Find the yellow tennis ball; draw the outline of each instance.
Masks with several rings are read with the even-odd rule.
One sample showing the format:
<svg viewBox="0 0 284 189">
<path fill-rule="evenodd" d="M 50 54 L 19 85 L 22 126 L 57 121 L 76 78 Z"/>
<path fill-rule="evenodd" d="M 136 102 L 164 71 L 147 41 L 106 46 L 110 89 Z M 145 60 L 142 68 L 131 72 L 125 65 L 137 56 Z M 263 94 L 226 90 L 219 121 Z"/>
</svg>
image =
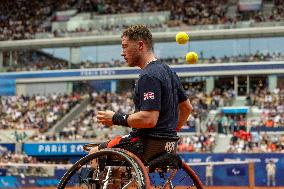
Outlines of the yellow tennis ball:
<svg viewBox="0 0 284 189">
<path fill-rule="evenodd" d="M 194 64 L 198 61 L 198 57 L 197 53 L 193 52 L 188 52 L 186 55 L 186 62 L 190 64 Z"/>
<path fill-rule="evenodd" d="M 176 42 L 179 44 L 186 44 L 188 42 L 189 38 L 188 34 L 184 32 L 180 32 L 176 34 Z"/>
</svg>

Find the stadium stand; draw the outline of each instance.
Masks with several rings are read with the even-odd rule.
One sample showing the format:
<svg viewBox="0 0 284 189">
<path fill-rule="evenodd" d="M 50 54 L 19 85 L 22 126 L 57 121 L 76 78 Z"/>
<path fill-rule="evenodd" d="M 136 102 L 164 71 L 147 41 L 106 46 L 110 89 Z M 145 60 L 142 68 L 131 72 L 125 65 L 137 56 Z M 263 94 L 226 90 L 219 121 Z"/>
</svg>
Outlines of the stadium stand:
<svg viewBox="0 0 284 189">
<path fill-rule="evenodd" d="M 200 153 L 209 152 L 213 152 L 213 150 L 216 144 L 215 143 L 215 138 L 213 135 L 206 132 L 207 133 L 195 135 L 189 136 L 181 136 L 180 142 L 178 145 L 178 151 L 181 152 L 195 152 Z"/>
<path fill-rule="evenodd" d="M 128 129 L 117 127 L 109 129 L 96 122 L 96 111 L 110 109 L 115 111 L 134 112 L 131 92 L 122 92 L 132 82 L 120 81 L 111 86 L 109 91 L 95 83 L 96 87 L 103 90 L 90 89 L 89 85 L 74 84 L 68 89 L 69 94 L 0 96 L 0 164 L 1 188 L 14 188 L 30 184 L 39 187 L 56 186 L 66 169 L 53 164 L 67 165 L 73 163 L 86 153 L 82 151 L 82 145 L 91 142 L 104 141 L 118 134 L 128 134 Z M 58 37 L 119 34 L 126 25 L 137 22 L 142 22 L 150 26 L 154 32 L 184 30 L 200 30 L 271 26 L 281 26 L 284 22 L 284 0 L 262 0 L 250 9 L 237 0 L 198 0 L 188 1 L 178 0 L 173 7 L 171 0 L 138 1 L 82 0 L 49 0 L 41 2 L 35 0 L 21 1 L 0 1 L 0 41 Z M 179 134 L 181 138 L 177 147 L 183 159 L 191 163 L 197 162 L 237 160 L 254 160 L 257 168 L 254 179 L 257 186 L 266 186 L 265 164 L 272 158 L 277 164 L 277 172 L 281 172 L 283 168 L 284 136 L 284 95 L 283 74 L 274 70 L 274 74 L 254 75 L 239 75 L 236 70 L 230 77 L 232 86 L 219 82 L 227 79 L 225 75 L 217 81 L 207 82 L 209 77 L 220 77 L 216 75 L 194 78 L 183 78 L 184 86 L 194 108 L 192 114 Z M 0 68 L 1 74 L 11 76 L 17 73 L 4 73 L 8 72 L 28 72 L 32 74 L 36 71 L 95 68 L 125 67 L 125 63 L 118 59 L 107 61 L 96 61 L 86 60 L 76 63 L 54 56 L 40 49 L 32 50 L 19 49 L 12 51 L 1 50 L 3 63 Z M 283 50 L 272 51 L 268 42 L 265 50 L 258 50 L 249 38 L 249 51 L 245 54 L 239 54 L 205 57 L 201 51 L 198 64 L 211 65 L 215 63 L 228 63 L 245 64 L 250 62 L 252 66 L 260 64 L 278 62 L 274 66 L 280 69 L 284 56 Z M 214 182 L 224 186 L 228 178 L 240 178 L 240 184 L 248 172 L 239 165 L 228 164 L 229 168 L 223 169 L 214 167 Z M 170 65 L 185 65 L 184 57 L 174 56 L 164 57 L 160 61 Z M 244 81 L 248 94 L 238 92 L 240 85 Z M 282 175 L 278 173 L 276 185 L 284 185 Z M 195 170 L 202 173 L 201 179 L 205 180 L 205 166 Z M 20 84 L 15 80 L 11 81 L 16 93 Z M 205 83 L 199 86 L 189 85 L 196 81 Z M 230 183 L 238 185 L 238 180 L 234 180 Z M 233 175 L 234 168 L 240 175 Z M 5 84 L 1 77 L 1 88 Z M 254 80 L 261 83 L 251 83 Z M 215 87 L 203 86 L 209 84 Z M 10 164 L 23 164 L 11 166 Z M 265 77 L 262 81 L 259 77 Z M 127 20 L 123 17 L 132 18 Z"/>
<path fill-rule="evenodd" d="M 266 89 L 261 90 L 259 89 L 255 91 L 247 97 L 247 102 L 250 106 L 254 106 L 258 107 L 260 111 L 259 110 L 260 114 L 259 119 L 252 119 L 250 123 L 253 128 L 260 127 L 274 127 L 278 128 L 280 127 L 284 127 L 284 111 L 283 107 L 284 101 L 284 89 L 282 88 L 277 88 L 273 91 L 270 91 Z"/>
<path fill-rule="evenodd" d="M 76 64 L 72 63 L 69 64 L 68 61 L 54 56 L 45 52 L 38 50 L 28 50 L 24 51 L 13 51 L 13 62 L 10 64 L 9 53 L 3 53 L 3 62 L 4 62 L 2 70 L 4 72 L 34 71 L 43 70 L 52 70 L 75 69 L 97 68 L 120 67 L 126 67 L 123 61 L 117 60 L 113 60 L 113 62 L 98 62 L 84 61 Z M 284 60 L 284 55 L 280 52 L 269 52 L 263 53 L 258 51 L 254 54 L 250 54 L 248 55 L 244 54 L 240 54 L 236 56 L 225 56 L 217 58 L 214 56 L 207 58 L 201 56 L 199 59 L 198 64 L 207 64 L 220 63 L 243 62 L 261 62 L 280 61 Z M 186 64 L 184 57 L 168 57 L 166 58 L 161 58 L 161 61 L 169 65 L 182 65 Z M 200 54 L 202 55 L 202 51 Z"/>
<path fill-rule="evenodd" d="M 1 1 L 0 4 L 1 19 L 0 36 L 0 40 L 8 40 L 29 39 L 34 38 L 37 32 L 43 32 L 44 28 L 40 27 L 43 22 L 50 16 L 52 15 L 53 11 L 58 10 L 65 10 L 71 7 L 76 1 L 71 1 L 63 0 L 57 1 L 51 0 L 40 2 L 33 0 L 28 2 L 24 1 L 10 2 L 12 1 Z"/>
<path fill-rule="evenodd" d="M 96 112 L 100 110 L 111 109 L 117 111 L 123 111 L 132 112 L 134 107 L 131 98 L 132 94 L 131 92 L 123 93 L 117 93 L 95 92 L 90 96 L 92 97 L 89 105 L 82 112 L 59 131 L 55 133 L 39 133 L 37 132 L 30 137 L 29 136 L 29 141 L 38 141 L 36 142 L 52 141 L 104 141 L 118 134 L 124 134 L 129 132 L 127 129 L 118 127 L 109 129 L 104 127 L 96 122 Z M 219 90 L 215 90 L 208 96 L 194 88 L 187 89 L 187 94 L 192 97 L 191 99 L 194 110 L 193 114 L 189 118 L 181 133 L 197 131 L 199 140 L 196 141 L 196 137 L 193 133 L 188 136 L 184 136 L 180 144 L 180 150 L 184 152 L 186 151 L 203 152 L 209 152 L 213 151 L 215 144 L 215 140 L 212 133 L 217 130 L 214 126 L 210 129 L 206 128 L 206 117 L 209 111 L 221 107 L 229 105 L 228 96 L 226 95 L 233 95 L 231 90 L 222 92 Z M 193 148 L 190 149 L 191 143 Z"/>
<path fill-rule="evenodd" d="M 4 52 L 4 63 L 2 71 L 5 72 L 12 72 L 27 71 L 48 70 L 56 70 L 67 69 L 68 67 L 68 62 L 65 60 L 60 59 L 43 52 L 38 50 L 27 50 L 25 51 L 14 51 L 13 54 L 13 60 L 14 60 L 11 65 L 9 61 L 8 60 L 8 54 Z"/>
<path fill-rule="evenodd" d="M 80 35 L 93 35 L 105 33 L 116 33 L 128 24 L 132 24 L 142 19 L 144 23 L 146 23 L 154 29 L 163 30 L 174 27 L 200 26 L 205 25 L 210 28 L 223 27 L 231 28 L 234 27 L 240 27 L 261 26 L 260 22 L 270 26 L 272 22 L 281 24 L 283 21 L 283 0 L 276 0 L 272 3 L 268 1 L 256 5 L 256 9 L 242 9 L 242 5 L 238 1 L 218 0 L 211 1 L 207 0 L 197 1 L 177 1 L 173 7 L 171 0 L 161 1 L 143 1 L 143 3 L 136 1 L 109 1 L 87 0 L 82 1 L 76 0 L 63 0 L 57 1 L 53 0 L 49 0 L 42 3 L 33 0 L 28 3 L 24 1 L 19 1 L 15 4 L 8 1 L 2 1 L 0 5 L 1 19 L 0 40 L 11 40 L 54 37 L 71 36 L 77 33 Z M 121 20 L 121 16 L 115 16 L 118 14 L 131 14 L 132 19 L 138 13 L 143 13 L 150 14 L 154 13 L 154 16 L 150 16 L 142 17 L 139 15 L 132 21 Z M 111 18 L 112 22 L 103 22 L 98 25 L 98 18 L 106 18 L 102 15 L 106 15 L 109 17 L 116 15 Z M 72 22 L 74 26 L 67 28 L 68 22 Z"/>
<path fill-rule="evenodd" d="M 49 96 L 43 96 L 37 95 L 29 97 L 30 96 L 7 96 L 9 97 L 2 96 L 0 97 L 1 101 L 0 121 L 0 128 L 6 130 L 11 130 L 10 134 L 11 134 L 15 141 L 21 141 L 29 135 L 24 136 L 20 136 L 16 134 L 16 130 L 33 130 L 41 132 L 46 132 L 71 109 L 77 104 L 80 103 L 81 97 L 79 94 L 63 95 L 54 94 Z"/>
<path fill-rule="evenodd" d="M 283 153 L 284 149 L 284 135 L 275 133 L 271 134 L 255 132 L 250 132 L 252 133 L 235 133 L 231 140 L 228 150 L 229 153 L 279 153 Z"/>
</svg>

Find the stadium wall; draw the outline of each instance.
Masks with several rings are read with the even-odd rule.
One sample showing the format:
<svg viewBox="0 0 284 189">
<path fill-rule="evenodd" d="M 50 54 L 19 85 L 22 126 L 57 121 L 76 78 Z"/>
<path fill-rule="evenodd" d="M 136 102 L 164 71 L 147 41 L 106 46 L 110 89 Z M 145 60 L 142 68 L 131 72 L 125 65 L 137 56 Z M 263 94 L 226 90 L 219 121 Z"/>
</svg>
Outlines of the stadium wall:
<svg viewBox="0 0 284 189">
<path fill-rule="evenodd" d="M 17 84 L 22 83 L 39 83 L 71 81 L 88 80 L 100 80 L 123 79 L 135 79 L 139 76 L 140 70 L 136 68 L 131 68 L 126 67 L 122 68 L 100 68 L 84 69 L 64 70 L 44 71 L 24 72 L 20 72 L 0 73 L 0 79 L 16 79 Z M 275 74 L 284 74 L 284 67 L 283 60 L 279 62 L 274 62 L 232 63 L 205 64 L 187 65 L 182 65 L 170 66 L 180 77 L 207 76 L 223 76 L 246 75 L 253 75 L 260 74 L 264 75 Z"/>
<path fill-rule="evenodd" d="M 201 163 L 216 162 L 226 162 L 231 161 L 239 162 L 241 161 L 254 162 L 255 172 L 254 171 L 255 179 L 255 186 L 266 186 L 267 177 L 266 172 L 266 164 L 271 160 L 275 161 L 276 167 L 276 186 L 284 186 L 283 174 L 284 170 L 284 158 L 283 154 L 279 153 L 242 153 L 238 154 L 234 153 L 180 153 L 181 158 L 186 162 L 192 165 L 193 168 L 197 173 L 200 176 L 201 180 L 205 180 L 205 166 Z M 41 157 L 57 158 L 58 156 L 63 157 L 70 158 L 73 162 L 86 154 L 83 149 L 84 142 L 79 142 L 77 143 L 27 143 L 23 145 L 23 152 L 28 155 L 32 156 Z M 215 186 L 248 186 L 249 180 L 248 164 L 225 164 L 227 165 L 217 166 L 214 169 L 213 179 Z"/>
<path fill-rule="evenodd" d="M 116 91 L 117 85 L 117 80 L 137 79 L 140 71 L 140 70 L 136 68 L 122 67 L 117 68 L 99 68 L 85 69 L 63 70 L 44 71 L 24 72 L 20 72 L 0 73 L 0 80 L 13 81 L 15 82 L 14 88 L 9 87 L 9 91 L 13 90 L 18 95 L 46 94 L 61 93 L 63 94 L 72 92 L 73 88 L 72 82 L 90 80 L 92 80 L 97 89 L 107 89 L 107 91 Z M 242 63 L 226 63 L 187 65 L 175 65 L 170 67 L 181 77 L 197 77 L 201 76 L 205 77 L 224 76 L 238 77 L 244 75 L 248 77 L 253 77 L 256 75 L 262 75 L 268 77 L 268 89 L 273 90 L 278 84 L 278 78 L 283 77 L 284 69 L 284 65 L 282 61 L 277 62 L 264 62 Z M 214 86 L 214 78 L 206 79 L 206 91 L 210 92 Z M 236 86 L 238 82 L 236 79 L 235 84 Z M 7 93 L 7 89 L 5 94 Z"/>
<path fill-rule="evenodd" d="M 206 169 L 206 164 L 213 163 L 213 186 L 249 186 L 249 163 L 245 164 L 240 162 L 254 162 L 254 182 L 255 186 L 267 186 L 266 164 L 271 160 L 275 161 L 276 168 L 276 186 L 284 186 L 283 174 L 284 170 L 284 157 L 282 153 L 213 153 L 180 153 L 181 158 L 186 162 L 189 163 L 203 181 L 205 181 Z M 23 153 L 33 157 L 49 159 L 51 160 L 59 157 L 68 159 L 73 163 L 81 157 L 85 156 L 86 154 L 83 150 L 83 146 L 86 142 L 77 142 L 59 143 L 48 142 L 44 143 L 27 143 L 23 144 Z M 47 179 L 51 179 L 59 180 L 66 170 L 62 169 L 55 169 L 55 173 L 53 177 Z M 0 144 L 2 146 L 7 147 L 11 152 L 15 150 L 14 144 Z M 5 168 L 0 172 L 2 176 L 6 176 Z M 53 183 L 56 181 L 42 181 L 44 184 Z M 223 162 L 220 167 L 217 162 Z M 15 178 L 13 182 L 16 182 L 18 178 Z M 7 177 L 12 183 L 12 179 Z M 40 178 L 44 180 L 48 178 Z"/>
</svg>

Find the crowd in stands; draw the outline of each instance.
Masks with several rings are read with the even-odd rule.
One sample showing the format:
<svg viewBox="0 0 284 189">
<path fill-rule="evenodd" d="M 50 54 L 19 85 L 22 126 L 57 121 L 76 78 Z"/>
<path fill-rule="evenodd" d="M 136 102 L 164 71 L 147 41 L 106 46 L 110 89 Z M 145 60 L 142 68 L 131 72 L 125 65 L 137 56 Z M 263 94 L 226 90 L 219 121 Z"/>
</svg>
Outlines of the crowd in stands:
<svg viewBox="0 0 284 189">
<path fill-rule="evenodd" d="M 75 0 L 61 0 L 57 1 L 53 0 L 40 1 L 34 0 L 27 1 L 23 0 L 16 1 L 0 1 L 0 41 L 6 40 L 10 40 L 29 39 L 33 38 L 37 32 L 44 32 L 45 29 L 42 27 L 40 27 L 42 23 L 48 19 L 53 13 L 53 11 L 60 10 L 65 10 L 70 8 L 75 2 Z"/>
<path fill-rule="evenodd" d="M 231 114 L 232 115 L 228 114 L 220 113 L 214 119 L 210 119 L 210 117 L 206 123 L 206 129 L 209 131 L 217 132 L 221 134 L 231 134 L 237 131 L 241 130 L 246 131 L 247 123 L 247 121 L 245 115 L 241 114 L 235 114 L 237 115 Z"/>
<path fill-rule="evenodd" d="M 118 60 L 114 60 L 111 62 L 97 62 L 85 61 L 78 64 L 68 64 L 68 61 L 55 57 L 41 51 L 28 50 L 24 51 L 17 51 L 13 53 L 13 61 L 10 65 L 8 54 L 4 54 L 4 70 L 8 72 L 27 71 L 50 70 L 75 69 L 98 68 L 121 67 L 126 67 L 127 65 L 122 61 Z M 209 58 L 204 58 L 201 51 L 199 59 L 197 64 L 210 63 L 208 64 L 217 63 L 245 62 L 256 62 L 275 61 L 279 61 L 284 60 L 284 54 L 280 53 L 262 53 L 258 51 L 256 53 L 248 55 L 228 56 L 217 58 L 213 56 Z M 179 65 L 186 64 L 185 58 L 181 57 L 168 57 L 159 59 L 164 63 L 170 65 Z"/>
<path fill-rule="evenodd" d="M 0 129 L 17 129 L 21 130 L 28 129 L 38 129 L 40 132 L 30 138 L 30 140 L 37 141 L 84 141 L 88 140 L 97 141 L 104 141 L 117 135 L 127 134 L 130 130 L 119 127 L 108 128 L 97 122 L 96 116 L 97 111 L 104 110 L 122 111 L 132 113 L 134 109 L 131 92 L 117 93 L 99 92 L 93 92 L 90 97 L 90 103 L 87 108 L 58 133 L 50 134 L 42 133 L 50 128 L 76 104 L 80 102 L 81 98 L 80 94 L 64 95 L 56 95 L 44 96 L 36 95 L 31 97 L 25 96 L 1 97 L 0 121 Z M 215 145 L 215 133 L 233 134 L 228 152 L 284 152 L 284 136 L 272 136 L 249 131 L 246 115 L 240 114 L 233 115 L 221 113 L 213 119 L 206 119 L 210 110 L 217 110 L 218 107 L 231 106 L 234 99 L 235 95 L 233 90 L 225 90 L 215 89 L 208 95 L 203 92 L 199 87 L 192 87 L 184 86 L 189 97 L 193 107 L 193 111 L 185 126 L 186 127 L 194 127 L 196 130 L 196 134 L 182 137 L 179 143 L 179 151 L 186 152 L 213 152 Z M 267 119 L 273 117 L 273 124 L 264 126 L 273 127 L 280 127 L 284 126 L 283 122 L 284 98 L 284 89 L 276 89 L 271 92 L 265 89 L 257 89 L 251 94 L 247 98 L 249 106 L 255 106 L 263 111 L 261 119 L 262 123 L 267 123 Z M 203 129 L 201 122 L 206 126 Z"/>
<path fill-rule="evenodd" d="M 92 99 L 90 104 L 85 111 L 80 114 L 77 118 L 73 120 L 57 135 L 47 136 L 43 134 L 35 140 L 84 140 L 88 139 L 97 140 L 105 140 L 112 137 L 118 132 L 122 133 L 126 133 L 129 131 L 119 127 L 114 127 L 110 129 L 105 127 L 97 122 L 96 117 L 97 111 L 102 110 L 110 109 L 110 110 L 126 112 L 133 112 L 134 108 L 132 100 L 132 93 L 130 92 L 118 94 L 108 93 L 98 93 L 94 92 L 92 95 Z M 191 95 L 191 102 L 194 108 L 194 111 L 187 121 L 184 128 L 200 128 L 200 123 L 205 117 L 208 112 L 209 111 L 214 108 L 216 109 L 219 105 L 223 105 L 224 99 L 221 93 L 217 90 L 211 94 L 212 96 L 205 97 L 204 92 L 191 92 L 195 89 L 187 89 L 187 94 Z"/>
<path fill-rule="evenodd" d="M 251 119 L 246 121 L 246 126 L 250 126 L 250 128 L 244 127 L 244 129 L 239 129 L 232 131 L 233 135 L 228 152 L 232 152 L 236 153 L 247 152 L 257 153 L 262 152 L 284 152 L 284 135 L 279 134 L 278 135 L 276 131 L 275 134 L 260 133 L 261 128 L 284 128 L 284 88 L 277 88 L 270 92 L 266 87 L 262 89 L 258 88 L 247 96 L 247 105 L 251 107 L 257 107 L 260 111 L 260 117 Z M 250 131 L 251 128 L 255 128 L 259 131 Z"/>
<path fill-rule="evenodd" d="M 272 16 L 271 20 L 282 21 L 283 21 L 284 15 L 284 0 L 274 0 L 274 6 L 272 12 Z"/>
<path fill-rule="evenodd" d="M 36 136 L 29 138 L 35 141 L 59 141 L 96 140 L 101 141 L 106 140 L 120 134 L 125 134 L 129 132 L 127 129 L 118 127 L 107 128 L 97 122 L 96 117 L 97 111 L 110 109 L 108 110 L 127 112 L 132 113 L 134 109 L 131 92 L 119 93 L 99 92 L 93 92 L 90 97 L 90 103 L 84 111 L 74 119 L 58 133 L 51 135 L 43 133 L 53 126 L 59 120 L 80 101 L 82 97 L 76 93 L 69 95 L 65 95 L 55 94 L 47 96 L 36 95 L 32 96 L 24 96 L 0 97 L 0 129 L 12 129 L 16 130 L 35 129 L 39 130 Z M 215 89 L 209 94 L 204 93 L 201 86 L 191 86 L 185 85 L 184 87 L 193 107 L 193 111 L 186 123 L 185 128 L 195 128 L 198 136 L 186 138 L 181 140 L 180 147 L 183 151 L 195 149 L 198 151 L 202 151 L 214 148 L 214 145 L 200 147 L 200 144 L 207 144 L 206 138 L 213 143 L 211 137 L 212 132 L 228 134 L 233 134 L 230 150 L 238 152 L 244 148 L 249 151 L 258 149 L 259 145 L 252 143 L 255 132 L 250 133 L 247 126 L 284 127 L 284 88 L 277 88 L 272 91 L 270 91 L 265 88 L 257 88 L 252 93 L 247 96 L 247 105 L 250 107 L 256 107 L 262 112 L 259 120 L 249 123 L 245 114 L 230 114 L 220 113 L 213 119 L 207 117 L 211 110 L 216 110 L 220 107 L 227 106 L 232 106 L 235 96 L 234 90 L 231 89 L 227 90 Z M 200 141 L 195 144 L 193 141 L 201 137 Z M 245 142 L 249 143 L 245 147 Z"/>
<path fill-rule="evenodd" d="M 81 98 L 80 94 L 73 94 L 69 95 L 65 95 L 55 94 L 47 96 L 38 95 L 30 96 L 0 96 L 0 129 L 10 129 L 17 130 L 32 129 L 36 129 L 41 132 L 45 132 L 50 128 L 68 112 L 73 107 L 80 102 Z"/>
<path fill-rule="evenodd" d="M 236 132 L 244 131 L 248 131 L 252 128 L 258 129 L 261 127 L 279 127 L 277 128 L 284 127 L 284 90 L 277 88 L 271 92 L 264 88 L 263 89 L 257 88 L 256 90 L 247 96 L 247 104 L 250 108 L 255 107 L 261 112 L 259 116 L 255 116 L 249 117 L 245 114 L 227 114 L 220 112 L 217 116 L 213 118 L 209 118 L 206 122 L 206 126 L 205 127 L 207 131 L 213 131 L 224 134 L 232 134 Z"/>
<path fill-rule="evenodd" d="M 252 21 L 256 23 L 264 22 L 283 21 L 284 15 L 283 13 L 284 9 L 284 1 L 282 0 L 273 0 L 273 6 L 271 10 L 272 11 L 268 13 L 270 14 L 265 14 L 265 9 L 263 9 L 256 11 L 243 12 L 239 11 L 236 19 L 242 21 Z"/>
<path fill-rule="evenodd" d="M 41 51 L 31 50 L 24 50 L 22 51 L 18 51 L 12 52 L 13 59 L 13 63 L 9 63 L 9 55 L 8 53 L 4 53 L 4 70 L 7 72 L 13 72 L 28 71 L 49 70 L 58 70 L 67 69 L 68 67 L 68 62 L 65 60 L 60 59 L 48 54 Z"/>
<path fill-rule="evenodd" d="M 171 15 L 170 20 L 172 21 L 184 23 L 189 25 L 206 24 L 214 24 L 227 22 L 226 13 L 227 11 L 226 6 L 227 0 L 216 0 L 212 1 L 206 0 L 183 1 L 179 0 L 173 4 L 172 1 L 168 0 L 162 1 L 158 0 L 152 1 L 148 0 L 144 1 L 121 1 L 117 0 L 113 1 L 108 1 L 103 2 L 99 0 L 84 0 L 79 8 L 80 12 L 94 12 L 97 14 L 116 14 L 123 13 L 146 12 L 170 11 Z"/>
<path fill-rule="evenodd" d="M 23 153 L 13 152 L 12 152 L 8 150 L 4 147 L 0 145 L 0 162 L 2 166 L 0 168 L 0 172 L 1 176 L 17 176 L 17 175 L 23 178 L 31 176 L 39 176 L 46 177 L 54 175 L 54 166 L 52 167 L 48 167 L 47 164 L 51 164 L 54 165 L 55 163 L 58 164 L 62 165 L 66 164 L 70 164 L 70 161 L 62 161 L 54 159 L 54 160 L 43 161 L 32 156 L 29 156 Z M 20 165 L 26 164 L 26 166 L 20 166 L 16 164 L 22 164 Z M 40 166 L 40 163 L 41 164 L 45 164 L 45 166 Z M 29 164 L 33 164 L 33 166 L 28 166 Z M 39 165 L 39 166 L 34 166 L 36 165 L 34 164 Z"/>
<path fill-rule="evenodd" d="M 33 137 L 31 139 L 35 141 L 76 141 L 80 140 L 83 141 L 87 140 L 96 141 L 104 141 L 111 138 L 119 134 L 128 134 L 130 130 L 120 127 L 104 127 L 102 124 L 98 123 L 96 117 L 97 111 L 104 110 L 109 110 L 127 112 L 134 112 L 134 106 L 132 100 L 132 92 L 119 93 L 113 94 L 115 93 L 102 92 L 98 93 L 93 91 L 90 103 L 87 107 L 78 117 L 74 119 L 58 133 L 49 135 L 43 133 Z M 212 150 L 214 147 L 211 134 L 205 133 L 206 129 L 200 126 L 201 121 L 205 119 L 209 111 L 217 108 L 220 106 L 229 105 L 232 98 L 226 95 L 231 95 L 231 90 L 222 92 L 216 89 L 208 96 L 194 87 L 192 88 L 187 88 L 186 91 L 189 96 L 191 96 L 191 101 L 194 110 L 183 128 L 194 128 L 199 129 L 200 136 L 199 136 L 203 146 L 199 148 L 199 143 L 197 143 L 193 150 L 198 152 Z M 185 150 L 189 148 L 186 143 L 182 149 Z M 207 138 L 205 140 L 201 137 Z M 181 141 L 188 141 L 188 139 Z"/>
<path fill-rule="evenodd" d="M 183 1 L 183 0 L 176 1 L 174 5 L 170 0 L 162 1 L 143 1 L 143 3 L 138 1 L 124 3 L 124 1 L 119 1 L 103 2 L 96 0 L 85 0 L 80 6 L 78 12 L 90 12 L 97 15 L 108 14 L 114 14 L 139 12 L 170 11 L 170 16 L 168 21 L 164 23 L 154 24 L 147 24 L 153 29 L 165 29 L 171 27 L 183 27 L 199 25 L 199 26 L 220 24 L 227 25 L 224 27 L 236 27 L 236 24 L 241 21 L 249 22 L 253 25 L 258 25 L 258 23 L 265 22 L 283 21 L 283 0 L 275 0 L 273 6 L 272 11 L 271 9 L 267 15 L 264 4 L 259 10 L 249 11 L 242 11 L 237 8 L 238 5 L 238 1 L 219 0 L 210 1 L 206 0 Z M 83 33 L 86 35 L 95 35 L 111 31 L 113 33 L 120 31 L 127 26 L 118 24 L 116 25 L 107 25 L 96 28 L 87 28 L 89 29 L 79 28 L 71 31 L 63 30 L 58 30 L 55 32 L 61 36 L 69 36 L 70 33 Z M 231 15 L 228 12 L 230 7 L 235 6 L 237 11 Z"/>
<path fill-rule="evenodd" d="M 29 156 L 28 156 L 24 154 L 13 153 L 5 148 L 6 147 L 0 146 L 0 163 L 38 163 L 38 160 L 36 158 Z"/>
<path fill-rule="evenodd" d="M 284 127 L 284 88 L 276 88 L 275 90 L 271 91 L 265 88 L 263 89 L 259 89 L 259 88 L 247 96 L 247 102 L 249 106 L 254 106 L 258 107 L 261 111 L 261 115 L 260 119 L 255 119 L 253 121 L 252 119 L 250 123 L 252 127 L 262 126 L 269 127 Z"/>
<path fill-rule="evenodd" d="M 113 1 L 91 0 L 61 0 L 57 1 L 53 0 L 49 0 L 42 2 L 34 0 L 27 1 L 22 0 L 14 2 L 6 1 L 0 1 L 0 40 L 7 40 L 30 39 L 35 38 L 36 33 L 43 33 L 47 32 L 51 33 L 51 25 L 50 23 L 56 11 L 75 9 L 78 13 L 87 12 L 98 15 L 107 14 L 131 13 L 136 12 L 138 13 L 147 12 L 170 11 L 170 19 L 165 23 L 156 24 L 152 26 L 157 28 L 170 27 L 177 27 L 197 25 L 220 24 L 234 24 L 239 21 L 248 20 L 255 22 L 272 21 L 283 21 L 283 0 L 274 0 L 274 6 L 271 12 L 268 16 L 264 15 L 262 10 L 252 12 L 249 16 L 248 16 L 242 12 L 237 12 L 237 16 L 232 18 L 228 14 L 229 6 L 237 6 L 238 1 L 231 2 L 227 0 L 197 0 L 189 1 L 179 0 L 174 3 L 170 0 L 161 1 L 159 0 L 152 1 L 148 0 L 140 1 L 121 1 L 117 0 Z M 102 31 L 113 30 L 121 30 L 123 26 L 111 26 L 113 25 L 97 29 Z M 69 32 L 85 32 L 93 29 L 91 28 L 87 29 L 79 28 L 74 31 Z M 52 35 L 55 37 L 63 31 L 57 31 Z"/>
<path fill-rule="evenodd" d="M 212 90 L 210 94 L 207 94 L 200 90 L 199 91 L 197 87 L 188 88 L 185 86 L 186 91 L 193 107 L 192 117 L 193 116 L 200 119 L 200 121 L 204 121 L 208 115 L 209 111 L 211 110 L 215 110 L 219 107 L 228 106 L 232 105 L 233 99 L 234 101 L 235 95 L 234 90 L 231 89 L 227 90 L 216 89 Z"/>
<path fill-rule="evenodd" d="M 245 54 L 241 54 L 234 56 L 225 56 L 218 58 L 217 58 L 213 56 L 209 58 L 202 58 L 203 56 L 201 52 L 201 60 L 198 62 L 203 63 L 221 63 L 240 62 L 258 62 L 275 61 L 279 61 L 284 60 L 284 55 L 281 53 L 280 52 L 276 53 L 275 52 L 271 53 L 267 52 L 268 53 L 263 53 L 259 51 L 255 52 L 257 53 Z"/>
<path fill-rule="evenodd" d="M 62 131 L 56 135 L 49 136 L 43 134 L 32 139 L 35 140 L 55 140 L 64 141 L 69 140 L 67 141 L 78 140 L 93 140 L 100 141 L 108 139 L 113 137 L 116 132 L 125 132 L 124 129 L 126 128 L 114 127 L 108 128 L 97 122 L 96 116 L 98 111 L 107 110 L 119 111 L 124 112 L 128 112 L 130 113 L 134 111 L 134 106 L 131 98 L 133 94 L 129 92 L 118 94 L 103 92 L 99 93 L 93 92 L 91 96 L 90 104 L 87 106 L 86 110 L 81 113 L 78 117 L 74 119 L 65 127 L 64 127 Z"/>
<path fill-rule="evenodd" d="M 275 133 L 276 134 L 271 134 L 255 132 L 248 133 L 244 131 L 240 131 L 242 132 L 236 132 L 232 138 L 228 149 L 228 152 L 233 153 L 244 153 L 242 152 L 249 153 L 265 153 L 269 152 L 271 153 L 276 152 L 283 153 L 284 151 L 284 135 Z"/>
<path fill-rule="evenodd" d="M 213 150 L 216 144 L 215 141 L 215 137 L 211 134 L 207 132 L 203 134 L 197 134 L 189 136 L 181 136 L 180 140 L 178 144 L 178 151 L 181 152 L 196 152 L 200 153 L 205 152 L 213 152 Z"/>
</svg>

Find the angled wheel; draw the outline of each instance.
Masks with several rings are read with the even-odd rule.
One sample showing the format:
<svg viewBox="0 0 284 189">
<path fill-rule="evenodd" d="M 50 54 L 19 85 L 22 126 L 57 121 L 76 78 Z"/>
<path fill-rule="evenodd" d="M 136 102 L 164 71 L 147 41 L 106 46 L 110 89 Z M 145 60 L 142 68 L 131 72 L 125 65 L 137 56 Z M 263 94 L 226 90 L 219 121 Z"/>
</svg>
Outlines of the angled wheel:
<svg viewBox="0 0 284 189">
<path fill-rule="evenodd" d="M 98 189 L 121 188 L 129 188 L 150 189 L 150 182 L 148 174 L 146 168 L 138 157 L 127 151 L 120 149 L 112 149 L 108 148 L 86 156 L 77 161 L 64 175 L 58 184 L 57 189 L 69 188 L 76 189 L 74 188 L 91 189 Z M 96 166 L 91 162 L 97 161 Z"/>
</svg>

